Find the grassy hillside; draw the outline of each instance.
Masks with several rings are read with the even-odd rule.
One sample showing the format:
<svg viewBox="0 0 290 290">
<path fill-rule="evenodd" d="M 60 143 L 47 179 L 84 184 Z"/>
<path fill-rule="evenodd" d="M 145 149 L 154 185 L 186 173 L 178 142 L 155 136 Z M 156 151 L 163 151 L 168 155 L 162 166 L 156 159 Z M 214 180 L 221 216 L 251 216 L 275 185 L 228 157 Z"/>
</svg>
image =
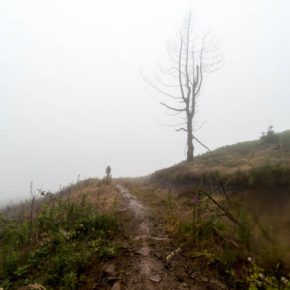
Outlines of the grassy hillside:
<svg viewBox="0 0 290 290">
<path fill-rule="evenodd" d="M 199 267 L 210 276 L 213 272 L 222 280 L 227 281 L 229 289 L 290 289 L 283 281 L 286 276 L 289 281 L 290 261 L 290 164 L 290 130 L 280 133 L 268 132 L 258 140 L 250 141 L 222 147 L 211 152 L 196 157 L 192 163 L 183 162 L 166 169 L 160 170 L 152 174 L 150 182 L 145 182 L 140 188 L 140 182 L 132 183 L 131 190 L 149 202 L 165 225 L 169 234 L 177 244 L 184 251 L 183 255 L 191 267 Z"/>
<path fill-rule="evenodd" d="M 290 290 L 290 259 L 289 252 L 290 238 L 289 224 L 290 203 L 269 208 L 267 212 L 252 208 L 240 195 L 236 198 L 230 197 L 230 204 L 222 195 L 209 192 L 194 190 L 188 190 L 185 194 L 177 189 L 162 187 L 146 182 L 142 184 L 138 181 L 128 179 L 128 185 L 131 191 L 151 207 L 169 238 L 168 248 L 172 251 L 163 257 L 163 261 L 172 272 L 183 273 L 180 278 L 190 285 L 192 280 L 203 289 L 247 289 L 256 290 L 263 289 L 272 290 L 277 289 Z M 213 281 L 215 285 L 208 284 Z"/>
<path fill-rule="evenodd" d="M 118 250 L 116 241 L 117 229 L 117 223 L 115 215 L 116 191 L 112 186 L 94 179 L 89 179 L 67 187 L 56 194 L 42 192 L 31 201 L 5 208 L 0 215 L 0 287 L 6 289 L 105 289 L 101 269 L 103 261 L 116 255 Z"/>
<path fill-rule="evenodd" d="M 183 162 L 170 168 L 155 172 L 150 178 L 121 179 L 117 181 L 128 186 L 131 192 L 147 205 L 152 228 L 156 231 L 164 233 L 165 240 L 161 242 L 152 238 L 151 245 L 156 242 L 157 257 L 169 272 L 174 274 L 179 282 L 189 285 L 200 286 L 200 289 L 290 289 L 290 130 L 277 134 L 270 131 L 258 140 L 251 141 L 223 147 L 211 152 L 199 156 L 191 163 Z M 128 203 L 111 183 L 94 179 L 88 179 L 67 187 L 56 194 L 41 192 L 31 200 L 5 209 L 0 214 L 0 288 L 13 290 L 46 289 L 111 289 L 116 278 L 125 283 L 130 277 L 140 259 L 139 255 L 140 241 L 131 235 L 133 229 L 143 224 L 142 215 L 134 221 L 134 212 L 130 212 Z M 105 269 L 105 265 L 116 266 L 116 271 Z"/>
<path fill-rule="evenodd" d="M 239 188 L 244 187 L 274 187 L 285 188 L 290 186 L 290 130 L 280 133 L 269 132 L 258 140 L 243 142 L 219 148 L 213 151 L 196 157 L 193 162 L 183 162 L 172 167 L 155 172 L 151 177 L 152 181 L 177 185 L 190 185 L 201 186 L 216 185 L 218 181 L 217 176 L 230 188 L 235 187 Z"/>
</svg>

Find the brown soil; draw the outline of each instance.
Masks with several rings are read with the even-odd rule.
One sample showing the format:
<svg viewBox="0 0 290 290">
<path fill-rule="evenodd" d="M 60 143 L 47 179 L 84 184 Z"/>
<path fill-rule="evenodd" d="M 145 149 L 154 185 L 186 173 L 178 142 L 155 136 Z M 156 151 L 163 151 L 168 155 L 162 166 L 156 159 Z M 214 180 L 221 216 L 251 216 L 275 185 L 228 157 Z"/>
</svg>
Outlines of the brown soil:
<svg viewBox="0 0 290 290">
<path fill-rule="evenodd" d="M 187 280 L 182 278 L 186 273 L 182 273 L 185 267 L 180 267 L 180 272 L 170 266 L 171 260 L 174 260 L 176 256 L 180 255 L 180 249 L 170 247 L 168 239 L 162 230 L 162 225 L 160 225 L 153 215 L 151 210 L 146 206 L 135 196 L 131 193 L 122 185 L 117 185 L 120 195 L 120 204 L 118 210 L 118 218 L 121 225 L 122 239 L 122 254 L 118 260 L 106 265 L 105 267 L 113 269 L 110 274 L 113 281 L 111 284 L 112 289 L 141 290 L 151 290 L 158 289 L 163 290 L 192 289 L 210 289 L 202 286 L 197 286 L 194 279 Z M 219 288 L 210 288 L 214 290 Z"/>
<path fill-rule="evenodd" d="M 157 289 L 187 289 L 175 281 L 173 277 L 170 276 L 158 254 L 158 251 L 156 246 L 157 242 L 160 244 L 168 238 L 161 233 L 157 233 L 153 217 L 149 209 L 144 205 L 122 185 L 118 185 L 118 188 L 123 199 L 120 208 L 120 212 L 125 212 L 131 217 L 127 230 L 129 241 L 132 246 L 127 263 L 127 270 L 125 274 L 126 281 L 124 281 L 125 289 L 146 289 L 150 290 Z"/>
</svg>

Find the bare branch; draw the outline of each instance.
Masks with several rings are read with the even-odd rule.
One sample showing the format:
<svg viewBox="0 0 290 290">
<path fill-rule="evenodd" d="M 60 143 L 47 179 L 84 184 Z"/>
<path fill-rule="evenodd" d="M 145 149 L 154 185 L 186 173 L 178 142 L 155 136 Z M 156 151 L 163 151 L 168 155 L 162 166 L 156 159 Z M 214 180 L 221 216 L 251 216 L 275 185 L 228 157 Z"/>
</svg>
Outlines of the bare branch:
<svg viewBox="0 0 290 290">
<path fill-rule="evenodd" d="M 156 74 L 155 75 L 156 80 L 162 85 L 162 86 L 170 88 L 177 88 L 180 86 L 178 85 L 174 85 L 166 83 Z"/>
<path fill-rule="evenodd" d="M 180 115 L 180 114 L 184 112 L 178 112 L 172 113 L 171 111 L 169 112 L 170 111 L 165 111 L 164 114 L 168 115 L 166 116 L 171 116 L 171 117 Z"/>
<path fill-rule="evenodd" d="M 190 27 L 191 21 L 190 17 L 188 21 L 187 32 L 186 50 L 185 73 L 186 75 L 187 98 L 187 100 L 189 100 L 191 95 L 191 89 L 190 85 L 188 68 L 189 54 L 189 47 L 190 31 Z"/>
<path fill-rule="evenodd" d="M 179 112 L 183 112 L 186 111 L 186 108 L 181 109 L 172 107 L 162 102 L 159 103 L 164 106 L 168 109 Z"/>
<path fill-rule="evenodd" d="M 208 147 L 200 141 L 197 137 L 193 136 L 193 140 L 194 139 L 203 147 L 208 150 L 208 152 L 212 153 L 212 152 L 209 147 Z"/>
<path fill-rule="evenodd" d="M 205 120 L 198 128 L 194 129 L 195 132 L 200 130 L 207 122 Z"/>
<path fill-rule="evenodd" d="M 145 82 L 157 91 L 162 94 L 173 99 L 175 99 L 176 100 L 181 98 L 179 97 L 177 97 L 172 95 L 161 89 L 148 80 L 141 74 L 141 75 Z"/>
<path fill-rule="evenodd" d="M 200 64 L 197 67 L 197 68 L 199 75 L 198 83 L 196 85 L 196 93 L 195 91 L 196 97 L 200 92 L 203 81 L 203 65 L 202 61 L 203 53 L 203 49 L 201 52 Z"/>
<path fill-rule="evenodd" d="M 178 129 L 174 130 L 178 132 L 180 131 L 183 131 L 188 132 L 188 130 L 184 128 L 180 128 Z"/>
<path fill-rule="evenodd" d="M 179 73 L 181 73 L 182 76 L 185 77 L 185 73 L 182 71 L 180 72 L 178 67 L 172 66 L 166 70 L 164 70 L 161 68 L 159 68 L 162 73 L 166 74 L 175 78 L 178 78 L 179 77 Z M 172 72 L 175 71 L 175 74 Z"/>
<path fill-rule="evenodd" d="M 179 56 L 179 81 L 180 87 L 182 98 L 186 104 L 186 100 L 184 92 L 182 80 L 181 69 L 181 60 L 182 62 L 181 58 L 182 52 L 183 42 L 183 38 L 181 37 L 180 51 Z"/>
<path fill-rule="evenodd" d="M 233 215 L 220 204 L 209 194 L 206 191 L 202 190 L 199 192 L 205 195 L 218 207 L 225 213 L 225 216 L 241 228 L 244 229 L 245 229 L 244 225 L 239 222 Z"/>
<path fill-rule="evenodd" d="M 216 173 L 217 180 L 219 184 L 220 188 L 221 188 L 223 193 L 226 198 L 227 201 L 230 206 L 231 204 L 228 193 L 227 194 L 226 188 L 225 188 L 223 183 L 218 173 Z M 194 139 L 202 146 L 208 150 L 208 152 L 212 153 L 212 152 L 209 147 L 208 147 L 204 144 L 197 138 L 194 135 L 193 138 Z"/>
</svg>

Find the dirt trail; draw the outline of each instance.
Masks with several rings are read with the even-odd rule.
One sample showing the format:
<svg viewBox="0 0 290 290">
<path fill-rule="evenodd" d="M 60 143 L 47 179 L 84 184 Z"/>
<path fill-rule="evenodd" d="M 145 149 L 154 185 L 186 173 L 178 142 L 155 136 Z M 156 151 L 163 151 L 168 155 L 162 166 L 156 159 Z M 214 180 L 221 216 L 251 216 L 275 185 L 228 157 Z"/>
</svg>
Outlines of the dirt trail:
<svg viewBox="0 0 290 290">
<path fill-rule="evenodd" d="M 153 216 L 149 208 L 148 208 L 122 185 L 116 185 L 121 195 L 121 203 L 119 211 L 127 215 L 127 219 L 124 225 L 127 231 L 129 254 L 125 266 L 126 268 L 122 283 L 123 283 L 124 289 L 136 290 L 173 289 L 190 289 L 183 284 L 178 282 L 172 273 L 167 270 L 158 253 L 158 249 L 161 245 L 167 239 L 157 227 Z"/>
</svg>

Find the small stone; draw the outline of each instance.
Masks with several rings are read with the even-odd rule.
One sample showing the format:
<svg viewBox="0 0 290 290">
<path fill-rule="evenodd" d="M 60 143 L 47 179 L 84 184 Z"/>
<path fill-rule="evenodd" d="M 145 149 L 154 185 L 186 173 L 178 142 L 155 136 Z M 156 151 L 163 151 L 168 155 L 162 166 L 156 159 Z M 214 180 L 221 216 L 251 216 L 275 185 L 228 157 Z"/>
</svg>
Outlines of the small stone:
<svg viewBox="0 0 290 290">
<path fill-rule="evenodd" d="M 117 212 L 121 213 L 127 211 L 129 209 L 125 208 L 122 208 L 124 209 L 119 209 Z"/>
<path fill-rule="evenodd" d="M 164 241 L 169 240 L 167 238 L 159 237 L 151 237 L 152 240 L 157 241 Z"/>
<path fill-rule="evenodd" d="M 160 259 L 161 258 L 161 254 L 157 252 L 155 252 L 155 256 Z"/>
<path fill-rule="evenodd" d="M 121 290 L 121 285 L 119 281 L 117 281 L 117 283 L 116 281 L 111 289 L 112 290 Z"/>
<path fill-rule="evenodd" d="M 107 265 L 104 265 L 102 270 L 104 270 L 102 271 L 110 275 L 114 275 L 115 271 L 115 265 L 113 264 L 106 264 Z"/>
<path fill-rule="evenodd" d="M 135 241 L 141 241 L 146 239 L 146 236 L 142 235 L 138 236 L 137 236 L 131 240 Z"/>
<path fill-rule="evenodd" d="M 198 280 L 199 276 L 196 272 L 192 272 L 194 273 L 191 273 L 190 277 L 195 280 Z"/>
<path fill-rule="evenodd" d="M 212 278 L 210 281 L 210 284 L 214 285 L 214 286 L 219 288 L 220 289 L 227 289 L 227 286 L 219 280 L 217 279 Z"/>
<path fill-rule="evenodd" d="M 144 248 L 140 248 L 137 252 L 136 250 L 136 253 L 146 257 L 147 256 L 149 255 L 150 251 L 148 247 L 142 247 Z"/>
<path fill-rule="evenodd" d="M 152 281 L 156 283 L 159 283 L 162 279 L 160 275 L 153 275 L 155 276 L 151 276 L 150 275 L 149 280 Z"/>
</svg>

